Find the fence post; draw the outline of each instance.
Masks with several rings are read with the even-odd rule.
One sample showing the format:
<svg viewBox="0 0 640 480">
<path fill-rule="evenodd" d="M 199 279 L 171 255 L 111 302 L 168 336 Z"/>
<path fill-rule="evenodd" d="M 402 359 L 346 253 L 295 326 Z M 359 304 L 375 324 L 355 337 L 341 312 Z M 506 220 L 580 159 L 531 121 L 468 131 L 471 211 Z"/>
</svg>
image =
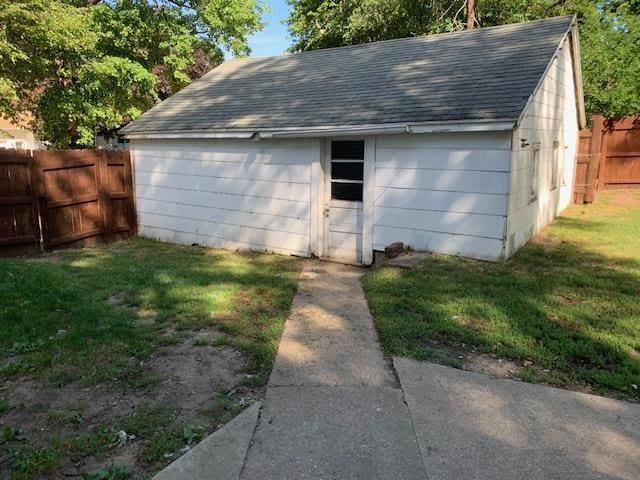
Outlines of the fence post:
<svg viewBox="0 0 640 480">
<path fill-rule="evenodd" d="M 597 189 L 598 175 L 600 165 L 602 145 L 604 118 L 600 115 L 594 115 L 592 118 L 592 136 L 589 155 L 591 156 L 588 164 L 586 178 L 586 190 L 584 199 L 585 203 L 592 203 L 595 199 Z"/>
</svg>

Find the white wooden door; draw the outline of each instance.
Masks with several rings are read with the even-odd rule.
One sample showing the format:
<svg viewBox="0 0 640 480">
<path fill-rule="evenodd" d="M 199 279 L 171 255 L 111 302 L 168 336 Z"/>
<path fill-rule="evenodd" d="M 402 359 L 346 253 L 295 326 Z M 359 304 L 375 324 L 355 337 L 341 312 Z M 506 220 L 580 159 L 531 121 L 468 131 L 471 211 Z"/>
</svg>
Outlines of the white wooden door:
<svg viewBox="0 0 640 480">
<path fill-rule="evenodd" d="M 324 231 L 325 245 L 325 256 L 333 260 L 348 263 L 362 263 L 363 201 L 364 140 L 330 140 L 326 148 L 325 171 Z"/>
</svg>

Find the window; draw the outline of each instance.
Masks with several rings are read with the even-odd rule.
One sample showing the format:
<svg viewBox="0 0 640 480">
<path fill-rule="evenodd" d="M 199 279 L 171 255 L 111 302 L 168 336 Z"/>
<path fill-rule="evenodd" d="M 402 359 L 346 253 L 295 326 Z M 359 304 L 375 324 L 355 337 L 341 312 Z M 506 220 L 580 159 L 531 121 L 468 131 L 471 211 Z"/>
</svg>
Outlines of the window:
<svg viewBox="0 0 640 480">
<path fill-rule="evenodd" d="M 549 166 L 548 168 L 550 177 L 548 182 L 550 191 L 556 190 L 558 186 L 559 156 L 559 142 L 554 140 L 553 147 L 553 151 Z"/>
<path fill-rule="evenodd" d="M 529 204 L 537 200 L 538 186 L 538 175 L 539 167 L 540 149 L 540 145 L 538 144 L 533 146 L 531 157 L 530 166 L 530 177 L 529 200 Z"/>
<path fill-rule="evenodd" d="M 341 141 L 331 141 L 331 198 L 337 200 L 358 201 L 362 201 L 363 187 L 364 147 L 364 141 Z"/>
<path fill-rule="evenodd" d="M 559 168 L 561 181 L 561 185 L 562 187 L 566 186 L 567 182 L 567 177 L 566 179 L 567 174 L 566 161 L 568 150 L 568 146 L 564 146 L 563 150 L 562 155 L 560 158 L 559 164 Z"/>
</svg>

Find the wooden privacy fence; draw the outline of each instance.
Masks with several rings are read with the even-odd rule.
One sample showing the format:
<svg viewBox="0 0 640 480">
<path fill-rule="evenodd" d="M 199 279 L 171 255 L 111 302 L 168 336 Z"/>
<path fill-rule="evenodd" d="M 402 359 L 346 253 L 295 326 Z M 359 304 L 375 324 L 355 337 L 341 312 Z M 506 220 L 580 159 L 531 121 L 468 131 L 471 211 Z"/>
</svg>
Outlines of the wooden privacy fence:
<svg viewBox="0 0 640 480">
<path fill-rule="evenodd" d="M 594 116 L 591 129 L 580 131 L 576 160 L 576 167 L 574 179 L 574 203 L 589 203 L 594 201 L 597 190 L 605 188 L 631 188 L 640 187 L 640 117 L 627 117 L 617 121 L 607 121 L 601 116 Z"/>
<path fill-rule="evenodd" d="M 134 205 L 130 156 L 126 151 L 88 150 L 38 151 L 0 150 L 0 254 L 7 255 L 32 254 L 45 249 L 93 245 L 127 237 L 135 234 L 136 220 Z"/>
</svg>

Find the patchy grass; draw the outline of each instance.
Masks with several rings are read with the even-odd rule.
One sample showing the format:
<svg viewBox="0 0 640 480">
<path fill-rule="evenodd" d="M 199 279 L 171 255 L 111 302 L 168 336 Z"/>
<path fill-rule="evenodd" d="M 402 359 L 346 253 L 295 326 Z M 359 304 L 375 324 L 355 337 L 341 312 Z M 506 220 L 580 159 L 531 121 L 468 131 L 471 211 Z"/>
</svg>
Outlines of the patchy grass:
<svg viewBox="0 0 640 480">
<path fill-rule="evenodd" d="M 0 477 L 27 479 L 89 475 L 87 478 L 136 478 L 148 475 L 179 456 L 184 449 L 240 412 L 245 403 L 261 396 L 297 284 L 300 262 L 290 257 L 244 253 L 171 245 L 138 238 L 99 248 L 61 251 L 44 257 L 0 259 L 0 404 Z M 134 436 L 125 447 L 118 446 L 118 431 Z M 114 461 L 123 458 L 130 463 L 123 466 Z"/>
<path fill-rule="evenodd" d="M 146 441 L 140 457 L 143 462 L 149 465 L 162 465 L 175 451 L 184 446 L 190 446 L 202 436 L 202 429 L 184 424 L 178 420 L 178 413 L 173 406 L 164 404 L 140 404 L 133 413 L 124 420 L 123 428 L 129 435 L 133 434 Z"/>
<path fill-rule="evenodd" d="M 169 324 L 180 330 L 216 326 L 231 336 L 229 343 L 240 349 L 251 358 L 253 371 L 267 367 L 274 357 L 285 318 L 295 289 L 298 268 L 295 260 L 275 255 L 241 254 L 195 247 L 183 247 L 138 239 L 101 248 L 57 252 L 60 261 L 54 263 L 31 259 L 0 259 L 2 302 L 0 306 L 0 359 L 7 359 L 0 371 L 3 377 L 27 373 L 44 377 L 58 384 L 79 380 L 90 382 L 113 380 L 131 381 L 139 376 L 130 364 L 129 357 L 144 358 L 158 345 L 175 339 L 160 336 Z"/>
<path fill-rule="evenodd" d="M 460 258 L 434 255 L 412 270 L 402 270 L 386 267 L 373 270 L 364 277 L 364 286 L 385 351 L 389 354 L 440 360 L 446 350 L 457 352 L 454 358 L 477 352 L 519 361 L 520 367 L 515 375 L 524 380 L 618 395 L 640 399 L 640 257 L 640 191 L 608 191 L 600 193 L 596 204 L 572 206 L 544 232 L 506 263 L 496 264 Z"/>
<path fill-rule="evenodd" d="M 203 411 L 209 416 L 211 422 L 215 425 L 222 426 L 242 411 L 243 407 L 237 403 L 233 397 L 228 395 L 218 395 L 210 406 Z"/>
<path fill-rule="evenodd" d="M 38 448 L 24 447 L 17 450 L 14 455 L 13 460 L 12 478 L 15 480 L 38 478 L 56 468 L 60 461 L 60 455 L 57 450 L 49 448 Z"/>
</svg>

